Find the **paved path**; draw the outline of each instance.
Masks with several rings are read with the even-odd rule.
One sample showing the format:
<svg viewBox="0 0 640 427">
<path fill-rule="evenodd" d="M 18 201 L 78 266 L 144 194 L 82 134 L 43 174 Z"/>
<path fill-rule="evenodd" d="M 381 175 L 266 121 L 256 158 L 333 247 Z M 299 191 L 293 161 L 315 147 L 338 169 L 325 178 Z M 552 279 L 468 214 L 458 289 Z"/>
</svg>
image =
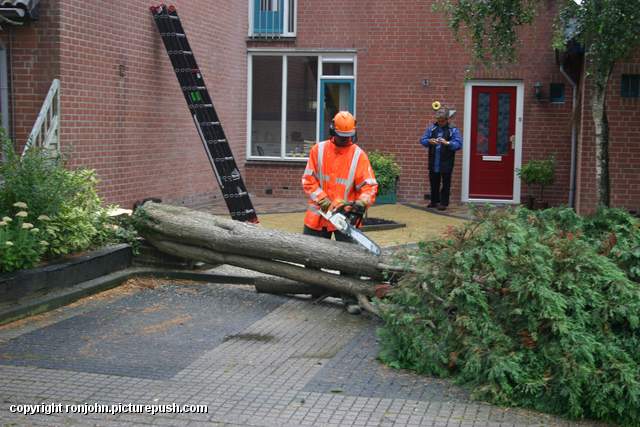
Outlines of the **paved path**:
<svg viewBox="0 0 640 427">
<path fill-rule="evenodd" d="M 0 425 L 181 425 L 290 426 L 543 426 L 595 425 L 590 423 L 574 424 L 552 417 L 521 410 L 511 410 L 471 401 L 465 392 L 447 382 L 389 369 L 376 360 L 377 347 L 375 335 L 376 321 L 366 316 L 348 316 L 337 303 L 330 301 L 315 305 L 308 301 L 255 293 L 250 287 L 143 280 L 138 279 L 115 289 L 49 313 L 0 327 Z M 9 412 L 10 404 L 50 403 L 95 404 L 207 404 L 208 414 L 109 415 L 97 414 L 16 415 Z"/>
</svg>

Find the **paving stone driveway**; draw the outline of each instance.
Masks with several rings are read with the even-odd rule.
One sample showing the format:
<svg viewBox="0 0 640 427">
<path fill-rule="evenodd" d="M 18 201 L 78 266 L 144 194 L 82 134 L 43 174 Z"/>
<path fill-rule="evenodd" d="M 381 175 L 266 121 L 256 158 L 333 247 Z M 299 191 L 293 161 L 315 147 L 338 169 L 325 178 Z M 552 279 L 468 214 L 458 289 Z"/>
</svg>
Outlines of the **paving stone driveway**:
<svg viewBox="0 0 640 427">
<path fill-rule="evenodd" d="M 511 410 L 471 401 L 463 391 L 447 382 L 386 368 L 376 361 L 375 319 L 350 316 L 332 301 L 315 305 L 305 300 L 257 294 L 249 287 L 206 284 L 173 284 L 168 282 L 159 286 L 143 287 L 59 309 L 46 315 L 0 328 L 0 425 L 114 425 L 361 426 L 542 426 L 596 425 L 591 423 L 570 423 L 556 418 L 521 410 Z M 208 414 L 111 415 L 93 414 L 20 415 L 9 413 L 10 404 L 68 403 L 207 404 Z"/>
</svg>

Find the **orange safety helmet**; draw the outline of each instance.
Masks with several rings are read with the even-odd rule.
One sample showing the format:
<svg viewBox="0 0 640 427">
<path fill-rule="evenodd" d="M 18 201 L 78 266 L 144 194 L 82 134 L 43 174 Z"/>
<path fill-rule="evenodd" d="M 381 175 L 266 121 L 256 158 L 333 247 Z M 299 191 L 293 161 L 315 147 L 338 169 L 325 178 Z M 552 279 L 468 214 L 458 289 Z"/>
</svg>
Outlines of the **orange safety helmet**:
<svg viewBox="0 0 640 427">
<path fill-rule="evenodd" d="M 330 129 L 331 133 L 334 133 L 339 136 L 344 137 L 354 137 L 356 134 L 356 120 L 350 112 L 346 111 L 339 111 L 334 117 L 331 124 Z"/>
</svg>

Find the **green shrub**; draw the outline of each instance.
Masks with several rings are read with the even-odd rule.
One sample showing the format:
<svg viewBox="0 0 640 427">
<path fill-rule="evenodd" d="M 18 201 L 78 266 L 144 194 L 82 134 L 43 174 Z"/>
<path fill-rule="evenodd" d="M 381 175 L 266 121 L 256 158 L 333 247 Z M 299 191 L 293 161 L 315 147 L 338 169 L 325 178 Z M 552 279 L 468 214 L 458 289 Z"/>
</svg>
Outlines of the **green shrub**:
<svg viewBox="0 0 640 427">
<path fill-rule="evenodd" d="M 553 184 L 555 172 L 555 159 L 551 158 L 546 160 L 533 160 L 529 161 L 521 168 L 516 170 L 516 172 L 523 182 L 528 185 L 540 185 L 540 199 L 543 200 L 544 187 Z"/>
<path fill-rule="evenodd" d="M 103 225 L 102 209 L 96 188 L 97 180 L 93 171 L 89 170 L 79 170 L 75 171 L 63 170 L 62 174 L 64 178 L 63 185 L 76 190 L 72 192 L 68 191 L 64 202 L 45 227 L 50 245 L 48 253 L 55 256 L 67 254 L 72 252 L 85 250 L 91 247 L 94 239 Z"/>
<path fill-rule="evenodd" d="M 478 213 L 479 220 L 449 231 L 444 240 L 423 243 L 408 260 L 417 272 L 404 278 L 387 302 L 379 304 L 385 324 L 380 333 L 382 340 L 381 359 L 392 366 L 413 369 L 426 374 L 452 378 L 470 388 L 474 397 L 509 406 L 522 406 L 576 418 L 595 418 L 631 426 L 640 424 L 640 289 L 631 279 L 633 272 L 625 269 L 628 260 L 616 253 L 615 246 L 623 241 L 630 247 L 638 243 L 638 222 L 618 211 L 603 211 L 592 218 L 581 218 L 567 208 L 536 213 L 524 210 Z M 613 242 L 611 233 L 619 237 Z"/>
<path fill-rule="evenodd" d="M 2 143 L 4 162 L 0 163 L 0 212 L 10 212 L 14 203 L 22 201 L 28 205 L 31 213 L 35 217 L 44 214 L 51 216 L 56 215 L 60 210 L 65 202 L 76 190 L 67 183 L 67 175 L 60 157 L 52 157 L 46 152 L 39 148 L 33 148 L 27 151 L 24 157 L 15 152 L 12 142 L 4 136 L 4 132 L 0 129 L 0 136 Z"/>
<path fill-rule="evenodd" d="M 395 190 L 397 180 L 400 175 L 401 169 L 396 160 L 394 154 L 387 154 L 376 151 L 371 151 L 368 156 L 379 186 L 378 193 L 383 193 Z"/>
<path fill-rule="evenodd" d="M 132 226 L 125 229 L 118 226 L 116 221 L 108 217 L 97 193 L 97 180 L 94 171 L 82 169 L 76 170 L 66 170 L 61 157 L 51 157 L 50 152 L 37 148 L 32 148 L 22 157 L 15 152 L 13 145 L 0 130 L 2 142 L 4 162 L 0 165 L 0 217 L 12 217 L 17 202 L 28 206 L 28 219 L 38 232 L 25 233 L 18 220 L 5 224 L 0 232 L 0 260 L 0 271 L 11 271 L 34 266 L 42 257 L 53 258 L 66 254 L 86 250 L 100 245 L 123 242 L 136 242 L 137 236 Z"/>
</svg>

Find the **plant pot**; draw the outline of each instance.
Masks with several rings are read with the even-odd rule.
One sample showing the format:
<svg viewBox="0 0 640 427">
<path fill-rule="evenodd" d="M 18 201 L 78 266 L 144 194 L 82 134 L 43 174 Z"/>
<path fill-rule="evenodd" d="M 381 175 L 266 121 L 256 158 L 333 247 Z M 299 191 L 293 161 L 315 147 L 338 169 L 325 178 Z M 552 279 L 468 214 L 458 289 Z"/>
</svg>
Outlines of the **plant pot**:
<svg viewBox="0 0 640 427">
<path fill-rule="evenodd" d="M 391 189 L 393 190 L 388 190 L 381 192 L 377 195 L 375 205 L 392 204 L 396 204 L 397 202 L 396 189 Z"/>
<path fill-rule="evenodd" d="M 539 201 L 535 203 L 534 208 L 537 210 L 542 210 L 550 208 L 549 207 L 549 203 L 547 202 Z"/>
<path fill-rule="evenodd" d="M 525 202 L 524 204 L 526 208 L 530 210 L 534 210 L 535 204 L 535 198 L 536 197 L 529 195 L 525 197 Z"/>
</svg>

